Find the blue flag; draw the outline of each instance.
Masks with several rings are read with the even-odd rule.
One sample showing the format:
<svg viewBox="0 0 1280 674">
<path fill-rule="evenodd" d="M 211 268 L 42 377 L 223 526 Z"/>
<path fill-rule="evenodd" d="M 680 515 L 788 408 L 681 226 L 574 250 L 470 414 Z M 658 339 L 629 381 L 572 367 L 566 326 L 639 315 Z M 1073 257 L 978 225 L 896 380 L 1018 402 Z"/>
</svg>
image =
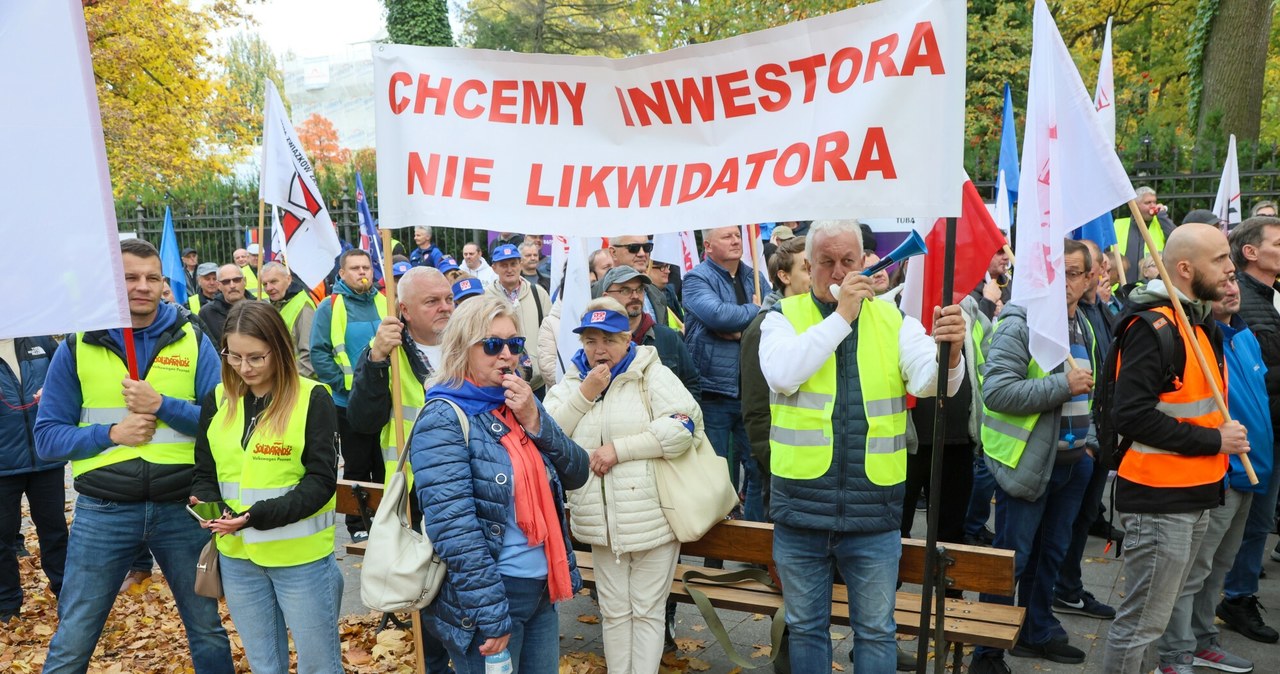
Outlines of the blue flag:
<svg viewBox="0 0 1280 674">
<path fill-rule="evenodd" d="M 1018 199 L 1018 192 L 1020 180 L 1019 155 L 1016 136 L 1016 123 L 1009 84 L 1006 82 L 1004 89 L 1004 107 L 1002 121 L 1002 135 L 999 158 L 997 182 L 997 204 L 1007 204 L 1008 214 L 1007 219 L 999 218 L 997 224 L 1007 232 L 1011 230 L 1009 225 L 1014 222 L 1014 207 Z M 999 194 L 1001 190 L 1005 191 L 1005 197 L 1002 201 Z"/>
<path fill-rule="evenodd" d="M 1107 212 L 1076 229 L 1071 232 L 1071 238 L 1075 240 L 1090 240 L 1096 243 L 1100 249 L 1104 250 L 1117 244 L 1114 222 L 1111 212 Z"/>
<path fill-rule="evenodd" d="M 186 274 L 181 257 L 181 250 L 178 246 L 170 208 L 166 206 L 163 230 L 160 249 L 160 255 L 163 275 L 169 279 L 174 302 L 178 304 L 184 304 L 188 297 L 188 290 L 186 284 Z"/>
<path fill-rule="evenodd" d="M 363 186 L 361 175 L 357 170 L 356 175 L 356 202 L 360 224 L 361 242 L 361 248 L 369 253 L 373 267 L 374 281 L 379 282 L 383 280 L 381 241 L 379 232 L 372 218 Z"/>
</svg>

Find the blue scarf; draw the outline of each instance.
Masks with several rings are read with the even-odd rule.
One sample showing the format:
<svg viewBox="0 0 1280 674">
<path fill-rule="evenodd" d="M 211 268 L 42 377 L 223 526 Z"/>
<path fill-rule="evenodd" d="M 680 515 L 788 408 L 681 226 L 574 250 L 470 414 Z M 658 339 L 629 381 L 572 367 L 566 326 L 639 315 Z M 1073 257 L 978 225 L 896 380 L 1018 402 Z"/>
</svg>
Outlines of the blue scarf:
<svg viewBox="0 0 1280 674">
<path fill-rule="evenodd" d="M 439 398 L 445 398 L 455 403 L 469 416 L 487 413 L 505 405 L 505 389 L 500 386 L 478 386 L 469 381 L 464 380 L 461 386 L 456 388 L 439 385 L 435 385 L 426 391 L 426 399 Z"/>
<path fill-rule="evenodd" d="M 634 359 L 636 352 L 636 345 L 632 342 L 628 344 L 628 350 L 622 359 L 611 368 L 611 381 L 621 374 L 626 371 Z M 572 358 L 572 362 L 578 370 L 580 374 L 580 378 L 584 378 L 594 367 L 587 360 L 585 353 L 583 349 L 579 349 Z"/>
</svg>

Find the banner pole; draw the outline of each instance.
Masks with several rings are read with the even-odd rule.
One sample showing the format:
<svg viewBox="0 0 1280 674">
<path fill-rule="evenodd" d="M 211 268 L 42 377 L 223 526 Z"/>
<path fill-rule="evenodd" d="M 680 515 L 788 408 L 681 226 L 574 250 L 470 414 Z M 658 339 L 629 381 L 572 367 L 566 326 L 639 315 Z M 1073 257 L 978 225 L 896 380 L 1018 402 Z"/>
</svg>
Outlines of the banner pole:
<svg viewBox="0 0 1280 674">
<path fill-rule="evenodd" d="M 749 242 L 752 254 L 752 263 L 754 270 L 755 278 L 753 296 L 753 303 L 757 305 L 761 305 L 761 287 L 762 277 L 760 265 L 760 258 L 759 249 L 754 243 L 760 239 L 760 233 L 759 224 L 754 224 L 747 227 L 748 234 L 753 236 L 754 241 Z"/>
<path fill-rule="evenodd" d="M 266 248 L 264 244 L 264 225 L 265 203 L 264 199 L 260 198 L 258 215 L 257 232 L 259 251 L 257 266 L 255 273 L 258 279 L 259 286 L 258 291 L 262 295 L 261 282 L 260 280 L 263 261 L 265 254 Z"/>
<path fill-rule="evenodd" d="M 133 329 L 131 326 L 122 329 L 122 333 L 124 341 L 124 350 L 126 358 L 126 363 L 130 378 L 136 381 L 142 380 L 139 375 Z"/>
<path fill-rule="evenodd" d="M 1208 362 L 1185 312 L 1175 295 L 1176 290 L 1148 229 L 1144 224 L 1136 200 L 1129 200 L 1128 205 L 1134 222 L 1139 223 L 1138 229 L 1154 261 L 1161 279 L 1169 293 L 1179 329 L 1184 331 L 1188 337 L 1198 365 L 1209 385 L 1219 411 L 1226 422 L 1232 419 L 1221 391 L 1209 368 Z M 1251 485 L 1258 485 L 1258 477 L 1247 454 L 1239 454 L 1240 459 Z"/>
</svg>

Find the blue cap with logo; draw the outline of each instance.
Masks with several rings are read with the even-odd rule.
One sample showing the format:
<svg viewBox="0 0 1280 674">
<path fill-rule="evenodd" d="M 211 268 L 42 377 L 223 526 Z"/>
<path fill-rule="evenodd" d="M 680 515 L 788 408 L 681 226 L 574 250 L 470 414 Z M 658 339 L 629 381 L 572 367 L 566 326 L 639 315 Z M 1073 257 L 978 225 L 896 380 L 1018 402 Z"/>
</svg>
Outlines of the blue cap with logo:
<svg viewBox="0 0 1280 674">
<path fill-rule="evenodd" d="M 457 271 L 460 267 L 456 259 L 451 256 L 446 255 L 441 260 L 441 261 L 437 266 L 438 271 L 442 273 L 447 273 L 453 271 Z"/>
<path fill-rule="evenodd" d="M 452 285 L 453 296 L 456 303 L 468 297 L 482 294 L 484 291 L 481 283 L 478 279 L 472 278 L 465 278 L 458 281 Z"/>
<path fill-rule="evenodd" d="M 607 332 L 613 333 L 630 332 L 630 325 L 628 317 L 624 314 L 607 309 L 587 311 L 582 317 L 581 325 L 573 330 L 574 333 L 581 333 L 588 329 L 597 329 Z"/>
<path fill-rule="evenodd" d="M 510 244 L 503 244 L 493 249 L 492 254 L 491 261 L 497 263 L 505 260 L 516 259 L 520 259 L 521 255 L 518 248 L 514 245 Z"/>
<path fill-rule="evenodd" d="M 393 276 L 397 279 L 403 275 L 412 268 L 412 264 L 408 262 L 402 261 L 401 262 L 397 262 L 392 266 Z"/>
</svg>

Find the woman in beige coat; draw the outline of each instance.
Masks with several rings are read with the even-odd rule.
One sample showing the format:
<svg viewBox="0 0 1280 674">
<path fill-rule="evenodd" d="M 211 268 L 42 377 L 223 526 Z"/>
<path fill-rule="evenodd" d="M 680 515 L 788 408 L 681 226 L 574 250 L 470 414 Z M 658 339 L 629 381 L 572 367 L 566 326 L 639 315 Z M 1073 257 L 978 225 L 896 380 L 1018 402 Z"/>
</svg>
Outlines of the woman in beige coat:
<svg viewBox="0 0 1280 674">
<path fill-rule="evenodd" d="M 632 344 L 628 316 L 619 302 L 606 297 L 591 301 L 578 329 L 583 347 L 574 358 L 564 379 L 546 394 L 545 408 L 568 435 L 591 453 L 591 475 L 586 485 L 569 493 L 570 524 L 574 539 L 592 545 L 606 659 L 611 674 L 656 674 L 663 650 L 664 611 L 680 547 L 660 507 L 653 462 L 674 458 L 691 449 L 703 433 L 701 411 L 678 377 L 662 364 L 654 348 Z"/>
</svg>

